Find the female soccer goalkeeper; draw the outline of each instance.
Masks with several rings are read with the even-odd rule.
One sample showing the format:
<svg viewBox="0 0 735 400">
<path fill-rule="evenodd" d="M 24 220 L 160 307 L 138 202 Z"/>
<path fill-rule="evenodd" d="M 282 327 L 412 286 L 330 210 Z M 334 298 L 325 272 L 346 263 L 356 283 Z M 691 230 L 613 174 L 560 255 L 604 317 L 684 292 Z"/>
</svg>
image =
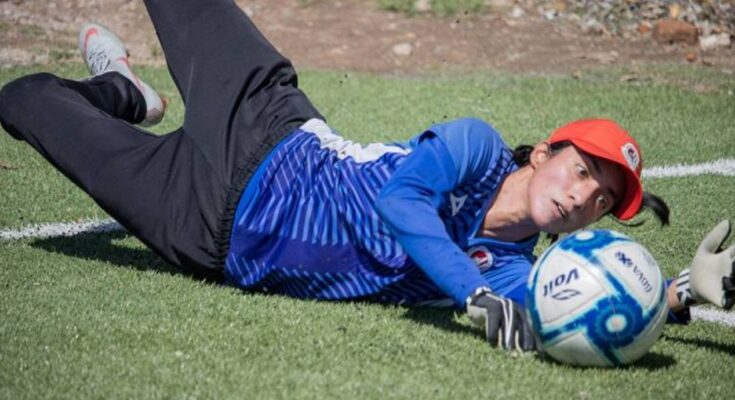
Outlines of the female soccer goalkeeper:
<svg viewBox="0 0 735 400">
<path fill-rule="evenodd" d="M 157 123 L 163 115 L 165 104 L 151 87 L 140 81 L 129 67 L 124 46 L 111 32 L 93 23 L 82 28 L 79 46 L 93 77 L 80 82 L 45 74 L 29 75 L 6 85 L 0 93 L 0 122 L 11 136 L 29 143 L 127 229 L 174 266 L 198 275 L 224 275 L 227 281 L 244 289 L 319 299 L 359 299 L 412 304 L 449 298 L 485 327 L 487 339 L 506 348 L 533 349 L 534 342 L 521 307 L 523 287 L 533 259 L 532 250 L 540 232 L 556 234 L 580 229 L 608 214 L 627 221 L 648 204 L 665 223 L 669 214 L 664 202 L 643 192 L 640 180 L 642 157 L 637 144 L 620 126 L 609 120 L 581 120 L 562 127 L 522 156 L 511 151 L 488 124 L 469 118 L 433 126 L 404 144 L 359 146 L 336 135 L 298 87 L 296 74 L 289 61 L 278 53 L 231 0 L 146 0 L 146 4 L 174 80 L 187 108 L 182 127 L 166 136 L 155 136 L 133 125 Z M 728 308 L 733 303 L 732 252 L 714 253 L 728 230 L 720 225 L 691 265 L 691 283 L 670 284 L 670 309 L 681 312 L 694 301 L 709 301 Z M 484 248 L 480 268 L 465 252 Z"/>
</svg>

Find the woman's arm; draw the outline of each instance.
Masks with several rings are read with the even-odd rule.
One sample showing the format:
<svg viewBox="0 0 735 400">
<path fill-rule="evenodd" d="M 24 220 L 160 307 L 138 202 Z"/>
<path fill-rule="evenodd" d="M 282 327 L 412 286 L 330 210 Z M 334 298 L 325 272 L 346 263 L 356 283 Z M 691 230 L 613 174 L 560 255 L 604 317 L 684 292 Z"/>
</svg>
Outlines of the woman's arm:
<svg viewBox="0 0 735 400">
<path fill-rule="evenodd" d="M 488 341 L 508 349 L 531 350 L 535 348 L 534 337 L 521 308 L 513 301 L 493 293 L 473 262 L 450 237 L 438 211 L 444 205 L 450 193 L 466 180 L 481 177 L 495 164 L 504 148 L 496 132 L 483 122 L 476 120 L 459 120 L 437 127 L 436 131 L 425 132 L 414 150 L 392 176 L 380 192 L 376 204 L 377 211 L 405 251 L 433 282 L 460 307 L 466 310 L 475 324 L 483 327 Z"/>
<path fill-rule="evenodd" d="M 487 286 L 474 262 L 452 241 L 438 212 L 448 195 L 461 181 L 461 172 L 457 170 L 454 160 L 447 147 L 440 138 L 430 132 L 425 134 L 421 141 L 382 189 L 376 203 L 377 210 L 392 233 L 408 255 L 446 295 L 453 299 L 457 306 L 464 307 L 467 297 L 479 287 Z"/>
</svg>

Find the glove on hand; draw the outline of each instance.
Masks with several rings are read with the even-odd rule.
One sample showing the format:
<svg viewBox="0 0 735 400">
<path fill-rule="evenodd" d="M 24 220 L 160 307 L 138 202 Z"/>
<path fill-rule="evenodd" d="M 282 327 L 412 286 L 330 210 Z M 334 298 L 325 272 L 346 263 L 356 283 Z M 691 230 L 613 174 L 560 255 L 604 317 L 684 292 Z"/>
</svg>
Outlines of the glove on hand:
<svg viewBox="0 0 735 400">
<path fill-rule="evenodd" d="M 490 343 L 509 350 L 531 351 L 536 349 L 535 339 L 531 327 L 526 318 L 525 311 L 521 306 L 509 299 L 492 294 L 488 288 L 482 287 L 476 290 L 474 294 L 469 297 L 466 302 L 467 313 L 475 324 L 485 329 L 486 340 Z"/>
<path fill-rule="evenodd" d="M 735 303 L 735 244 L 724 251 L 719 249 L 730 234 L 730 221 L 724 220 L 717 225 L 712 231 L 708 233 L 700 245 L 689 269 L 689 281 L 692 297 L 699 303 L 705 301 L 726 309 L 732 308 Z M 686 269 L 680 276 L 676 283 L 682 280 L 682 276 L 686 274 Z"/>
</svg>

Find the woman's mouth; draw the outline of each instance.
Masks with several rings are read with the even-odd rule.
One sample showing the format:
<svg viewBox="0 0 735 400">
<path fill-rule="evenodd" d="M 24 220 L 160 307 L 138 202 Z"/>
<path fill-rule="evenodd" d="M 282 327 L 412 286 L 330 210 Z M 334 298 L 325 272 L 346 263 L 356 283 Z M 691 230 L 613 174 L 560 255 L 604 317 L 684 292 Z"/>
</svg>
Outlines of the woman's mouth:
<svg viewBox="0 0 735 400">
<path fill-rule="evenodd" d="M 566 211 L 563 208 L 558 202 L 554 201 L 554 205 L 555 205 L 559 214 L 562 219 L 566 220 L 567 219 L 567 215 Z"/>
</svg>

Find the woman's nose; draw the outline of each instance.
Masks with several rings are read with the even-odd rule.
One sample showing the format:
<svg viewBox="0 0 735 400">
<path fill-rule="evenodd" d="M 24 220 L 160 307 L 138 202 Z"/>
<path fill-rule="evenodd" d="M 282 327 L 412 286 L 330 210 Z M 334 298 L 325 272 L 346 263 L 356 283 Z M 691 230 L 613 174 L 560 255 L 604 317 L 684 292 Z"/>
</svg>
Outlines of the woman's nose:
<svg viewBox="0 0 735 400">
<path fill-rule="evenodd" d="M 582 208 L 586 203 L 587 205 L 596 192 L 599 186 L 597 183 L 592 180 L 588 180 L 584 182 L 579 182 L 578 184 L 574 185 L 570 194 L 573 204 L 574 208 Z"/>
</svg>

